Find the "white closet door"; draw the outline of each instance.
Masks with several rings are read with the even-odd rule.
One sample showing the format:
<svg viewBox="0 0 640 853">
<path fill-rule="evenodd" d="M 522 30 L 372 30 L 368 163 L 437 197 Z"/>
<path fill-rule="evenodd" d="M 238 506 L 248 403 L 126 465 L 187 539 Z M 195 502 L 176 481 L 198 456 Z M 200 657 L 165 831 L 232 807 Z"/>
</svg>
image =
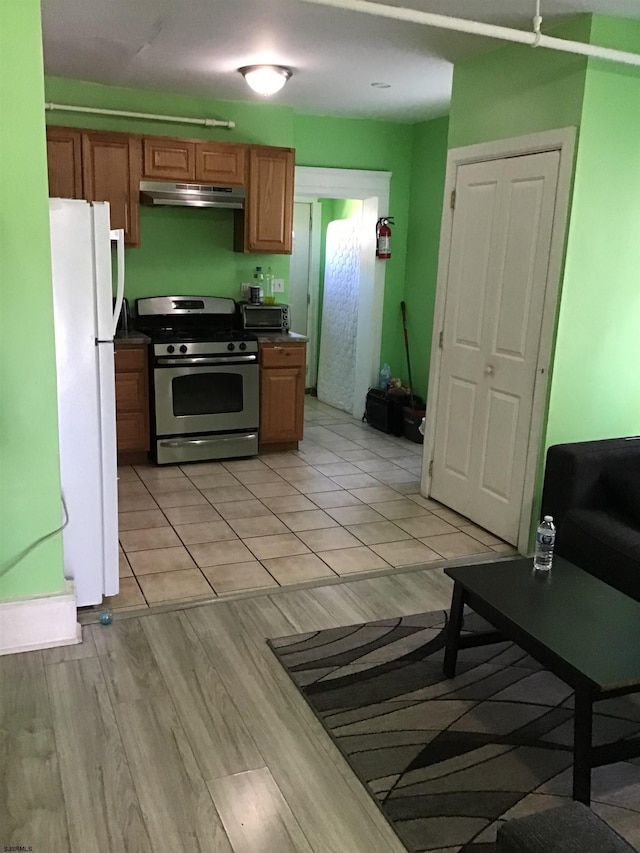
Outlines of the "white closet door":
<svg viewBox="0 0 640 853">
<path fill-rule="evenodd" d="M 507 541 L 516 544 L 523 497 L 524 477 L 557 188 L 559 151 L 464 165 L 458 169 L 446 304 L 431 495 Z"/>
<path fill-rule="evenodd" d="M 360 240 L 360 219 L 349 219 L 332 221 L 327 228 L 325 269 L 320 349 L 317 389 L 319 400 L 347 412 L 352 412 L 355 380 L 355 364 L 359 290 Z"/>
</svg>

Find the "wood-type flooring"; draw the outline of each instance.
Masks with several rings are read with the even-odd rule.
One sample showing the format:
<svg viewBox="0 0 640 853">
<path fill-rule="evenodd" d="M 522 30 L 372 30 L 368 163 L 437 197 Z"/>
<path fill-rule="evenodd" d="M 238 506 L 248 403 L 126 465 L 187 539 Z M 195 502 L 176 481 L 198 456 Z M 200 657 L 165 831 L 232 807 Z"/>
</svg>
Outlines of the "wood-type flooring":
<svg viewBox="0 0 640 853">
<path fill-rule="evenodd" d="M 200 604 L 169 612 L 116 618 L 112 626 L 85 625 L 82 645 L 0 657 L 0 848 L 32 849 L 33 853 L 192 853 L 311 853 L 402 853 L 403 847 L 266 645 L 268 638 L 449 607 L 452 584 L 439 567 L 316 588 L 286 591 L 260 597 Z"/>
</svg>

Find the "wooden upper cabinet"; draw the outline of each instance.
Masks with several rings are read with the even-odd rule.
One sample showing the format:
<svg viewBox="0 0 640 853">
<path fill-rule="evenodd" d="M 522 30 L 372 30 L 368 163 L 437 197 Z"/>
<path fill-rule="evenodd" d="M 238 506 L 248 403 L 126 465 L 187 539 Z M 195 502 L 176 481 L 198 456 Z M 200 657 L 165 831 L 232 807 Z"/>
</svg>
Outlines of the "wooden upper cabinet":
<svg viewBox="0 0 640 853">
<path fill-rule="evenodd" d="M 245 154 L 247 146 L 239 144 L 153 137 L 144 137 L 143 142 L 143 179 L 208 183 L 224 185 L 243 186 L 245 182 Z"/>
<path fill-rule="evenodd" d="M 294 178 L 295 153 L 293 149 L 261 146 L 251 146 L 249 150 L 249 172 L 244 227 L 244 251 L 286 254 L 292 254 L 292 225 Z"/>
<path fill-rule="evenodd" d="M 46 132 L 49 191 L 49 197 L 83 199 L 82 174 L 82 157 L 81 132 L 70 128 L 48 127 Z"/>
<path fill-rule="evenodd" d="M 245 162 L 246 146 L 241 144 L 205 142 L 196 144 L 195 148 L 196 156 L 196 163 L 195 172 L 197 181 L 223 185 L 244 186 L 245 182 Z"/>
<path fill-rule="evenodd" d="M 92 132 L 82 133 L 82 157 L 84 196 L 88 201 L 106 201 L 110 202 L 111 227 L 115 229 L 123 228 L 125 232 L 125 243 L 130 246 L 137 246 L 139 242 L 139 185 L 141 174 L 141 147 L 139 138 L 120 133 Z"/>
<path fill-rule="evenodd" d="M 124 229 L 126 245 L 139 246 L 139 185 L 141 179 L 244 187 L 246 191 L 245 209 L 235 212 L 234 250 L 243 252 L 291 254 L 295 153 L 293 149 L 200 140 L 135 135 L 49 126 L 47 130 L 47 149 L 50 196 L 110 202 L 111 227 Z"/>
<path fill-rule="evenodd" d="M 159 138 L 145 137 L 143 141 L 143 177 L 147 179 L 184 181 L 191 182 L 196 180 L 196 172 L 195 143 L 180 139 Z"/>
</svg>

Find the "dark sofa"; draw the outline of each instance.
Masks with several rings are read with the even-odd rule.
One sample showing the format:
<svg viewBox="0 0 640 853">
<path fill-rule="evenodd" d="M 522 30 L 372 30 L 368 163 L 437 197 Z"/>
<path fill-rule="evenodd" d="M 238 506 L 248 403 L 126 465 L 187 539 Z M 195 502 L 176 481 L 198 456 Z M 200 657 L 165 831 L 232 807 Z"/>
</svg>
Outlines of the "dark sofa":
<svg viewBox="0 0 640 853">
<path fill-rule="evenodd" d="M 541 515 L 553 515 L 556 526 L 556 553 L 636 599 L 640 601 L 640 437 L 634 437 L 556 445 L 549 448 L 547 454 Z"/>
</svg>

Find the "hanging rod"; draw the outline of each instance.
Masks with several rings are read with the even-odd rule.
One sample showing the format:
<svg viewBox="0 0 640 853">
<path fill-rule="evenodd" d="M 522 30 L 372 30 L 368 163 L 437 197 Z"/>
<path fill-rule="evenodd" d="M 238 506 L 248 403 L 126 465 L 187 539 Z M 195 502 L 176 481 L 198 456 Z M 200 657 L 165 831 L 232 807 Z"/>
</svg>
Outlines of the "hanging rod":
<svg viewBox="0 0 640 853">
<path fill-rule="evenodd" d="M 302 2 L 322 5 L 434 27 L 462 32 L 529 45 L 533 47 L 541 47 L 619 63 L 640 66 L 640 55 L 578 42 L 543 35 L 535 29 L 530 32 L 453 17 L 401 7 L 390 6 L 365 0 L 302 0 Z"/>
<path fill-rule="evenodd" d="M 224 127 L 230 129 L 236 128 L 235 122 L 204 118 L 193 118 L 163 115 L 129 111 L 107 109 L 67 105 L 52 103 L 45 103 L 45 110 L 49 110 L 97 114 L 102 115 L 142 119 L 167 122 L 173 122 L 183 124 L 191 124 L 202 125 L 208 127 Z"/>
</svg>

